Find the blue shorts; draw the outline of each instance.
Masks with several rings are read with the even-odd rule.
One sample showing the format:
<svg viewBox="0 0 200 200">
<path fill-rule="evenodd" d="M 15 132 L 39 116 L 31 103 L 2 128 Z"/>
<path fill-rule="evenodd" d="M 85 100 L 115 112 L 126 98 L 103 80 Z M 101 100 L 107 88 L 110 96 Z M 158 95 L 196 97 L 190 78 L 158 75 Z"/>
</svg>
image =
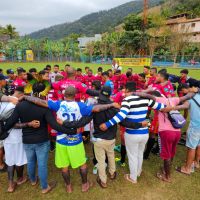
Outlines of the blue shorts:
<svg viewBox="0 0 200 200">
<path fill-rule="evenodd" d="M 196 128 L 189 127 L 187 132 L 186 145 L 188 148 L 195 149 L 199 146 L 200 146 L 200 129 Z"/>
</svg>

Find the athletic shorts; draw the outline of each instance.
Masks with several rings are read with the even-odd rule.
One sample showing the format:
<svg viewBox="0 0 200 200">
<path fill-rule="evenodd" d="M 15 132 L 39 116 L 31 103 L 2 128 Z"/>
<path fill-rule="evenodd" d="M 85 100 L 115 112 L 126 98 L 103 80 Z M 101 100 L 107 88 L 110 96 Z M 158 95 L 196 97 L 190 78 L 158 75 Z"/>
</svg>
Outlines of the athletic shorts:
<svg viewBox="0 0 200 200">
<path fill-rule="evenodd" d="M 200 130 L 197 128 L 193 128 L 189 127 L 187 132 L 186 145 L 188 148 L 195 149 L 199 146 L 200 146 Z"/>
<path fill-rule="evenodd" d="M 174 158 L 174 157 L 176 153 L 176 148 L 179 141 L 181 137 L 181 132 L 179 131 L 161 131 L 159 134 L 160 138 L 160 142 L 161 148 L 160 157 L 164 160 L 168 160 Z"/>
<path fill-rule="evenodd" d="M 59 168 L 65 168 L 71 166 L 73 169 L 78 168 L 85 164 L 86 162 L 86 156 L 84 147 L 83 142 L 77 145 L 72 146 L 68 146 L 62 145 L 56 142 L 55 160 L 56 167 Z"/>
</svg>

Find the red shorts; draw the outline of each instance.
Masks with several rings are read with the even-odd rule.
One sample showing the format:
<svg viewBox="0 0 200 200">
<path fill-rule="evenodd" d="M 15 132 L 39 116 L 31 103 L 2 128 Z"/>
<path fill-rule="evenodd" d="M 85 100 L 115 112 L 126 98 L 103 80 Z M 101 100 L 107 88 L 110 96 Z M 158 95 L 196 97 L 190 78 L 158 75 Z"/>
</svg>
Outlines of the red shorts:
<svg viewBox="0 0 200 200">
<path fill-rule="evenodd" d="M 161 149 L 160 157 L 164 160 L 168 160 L 174 158 L 174 157 L 176 153 L 176 148 L 179 141 L 181 137 L 181 132 L 179 131 L 161 131 L 159 134 L 160 137 Z"/>
</svg>

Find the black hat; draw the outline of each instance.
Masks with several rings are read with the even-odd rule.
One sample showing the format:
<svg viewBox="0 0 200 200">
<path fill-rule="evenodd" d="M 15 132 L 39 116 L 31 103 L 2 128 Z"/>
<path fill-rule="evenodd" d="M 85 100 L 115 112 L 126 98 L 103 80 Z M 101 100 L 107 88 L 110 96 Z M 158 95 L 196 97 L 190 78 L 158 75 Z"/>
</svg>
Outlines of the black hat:
<svg viewBox="0 0 200 200">
<path fill-rule="evenodd" d="M 112 93 L 112 91 L 111 87 L 107 86 L 103 86 L 100 92 L 99 96 L 99 100 L 106 101 L 108 101 Z"/>
<path fill-rule="evenodd" d="M 0 74 L 0 82 L 2 80 L 6 80 L 6 77 L 2 74 Z"/>
<path fill-rule="evenodd" d="M 6 74 L 14 74 L 14 70 L 10 69 L 9 68 L 6 72 L 8 73 Z"/>
</svg>

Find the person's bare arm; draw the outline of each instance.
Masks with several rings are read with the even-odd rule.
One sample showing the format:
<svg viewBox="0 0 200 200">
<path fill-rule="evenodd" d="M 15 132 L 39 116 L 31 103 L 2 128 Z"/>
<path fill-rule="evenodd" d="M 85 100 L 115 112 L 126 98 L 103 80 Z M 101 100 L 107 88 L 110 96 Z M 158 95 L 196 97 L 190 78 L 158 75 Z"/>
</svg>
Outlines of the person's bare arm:
<svg viewBox="0 0 200 200">
<path fill-rule="evenodd" d="M 12 103 L 16 105 L 18 103 L 18 99 L 10 96 L 3 95 L 1 99 L 1 102 L 8 102 Z"/>
<path fill-rule="evenodd" d="M 179 98 L 180 99 L 180 103 L 181 103 L 190 99 L 195 96 L 195 93 L 188 93 L 188 94 L 184 96 Z"/>
<path fill-rule="evenodd" d="M 152 99 L 152 100 L 156 101 L 156 97 L 152 95 L 148 94 L 144 92 L 134 92 L 133 94 L 140 97 L 148 99 Z"/>
<path fill-rule="evenodd" d="M 119 109 L 120 107 L 120 105 L 116 103 L 110 103 L 112 104 L 100 105 L 101 104 L 95 105 L 93 107 L 92 112 L 99 112 L 104 111 L 110 108 L 114 107 Z"/>
<path fill-rule="evenodd" d="M 38 128 L 40 127 L 40 122 L 36 120 L 32 120 L 34 121 L 23 123 L 16 123 L 14 126 L 15 129 L 20 129 L 29 127 Z"/>
<path fill-rule="evenodd" d="M 173 107 L 173 110 L 182 110 L 189 109 L 190 105 L 188 101 L 186 101 L 181 105 L 180 105 Z"/>
<path fill-rule="evenodd" d="M 28 101 L 39 106 L 43 107 L 48 108 L 48 102 L 45 100 L 40 99 L 40 98 L 29 96 L 24 96 L 24 100 Z"/>
</svg>

